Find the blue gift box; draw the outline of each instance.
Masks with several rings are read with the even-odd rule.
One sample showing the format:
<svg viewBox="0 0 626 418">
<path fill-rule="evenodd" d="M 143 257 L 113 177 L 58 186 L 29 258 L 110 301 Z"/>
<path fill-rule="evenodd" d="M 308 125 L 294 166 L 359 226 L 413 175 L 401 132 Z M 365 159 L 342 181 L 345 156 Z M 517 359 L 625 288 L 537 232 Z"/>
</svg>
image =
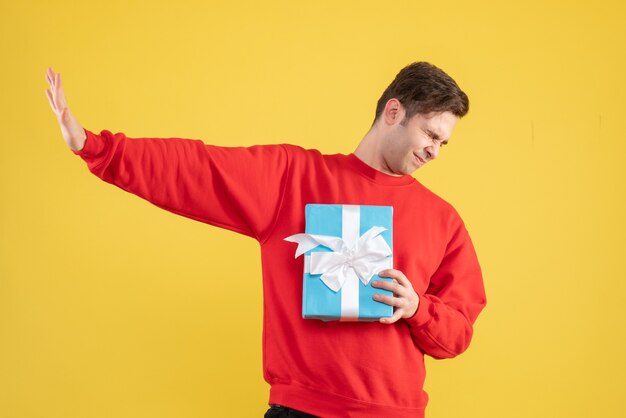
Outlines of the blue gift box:
<svg viewBox="0 0 626 418">
<path fill-rule="evenodd" d="M 302 314 L 304 319 L 312 319 L 350 321 L 376 321 L 380 318 L 393 316 L 393 306 L 374 300 L 372 296 L 376 293 L 393 296 L 392 292 L 384 289 L 371 287 L 371 282 L 375 280 L 393 281 L 389 277 L 379 277 L 376 272 L 393 267 L 393 242 L 392 238 L 393 206 L 352 205 L 330 204 L 306 204 L 305 209 L 306 226 L 304 234 L 297 234 L 284 239 L 299 243 L 296 257 L 304 253 L 303 301 Z"/>
</svg>

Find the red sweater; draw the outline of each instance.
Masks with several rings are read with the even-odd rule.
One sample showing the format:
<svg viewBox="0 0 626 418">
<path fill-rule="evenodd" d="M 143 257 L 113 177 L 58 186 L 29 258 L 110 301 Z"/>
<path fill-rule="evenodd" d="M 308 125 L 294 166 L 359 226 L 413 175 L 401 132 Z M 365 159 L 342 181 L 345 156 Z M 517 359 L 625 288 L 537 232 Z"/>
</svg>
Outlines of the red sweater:
<svg viewBox="0 0 626 418">
<path fill-rule="evenodd" d="M 104 129 L 99 135 L 85 129 L 87 137 L 84 149 L 73 152 L 85 160 L 91 172 L 100 178 L 171 212 L 255 238 L 261 246 L 264 298 L 263 353 L 264 378 L 271 386 L 269 401 L 326 418 L 415 418 L 422 417 L 429 398 L 423 387 L 425 377 L 424 354 L 437 359 L 456 357 L 467 349 L 473 334 L 473 324 L 487 302 L 480 267 L 470 238 L 463 222 L 453 207 L 409 175 L 391 176 L 370 167 L 353 154 L 325 155 L 316 150 L 285 144 L 227 147 L 207 145 L 200 140 L 173 138 L 131 138 Z M 302 287 L 303 257 L 294 258 L 295 245 L 282 239 L 305 230 L 304 206 L 309 203 L 393 206 L 393 268 L 402 271 L 411 282 L 420 299 L 418 310 L 412 317 L 394 323 L 322 321 L 302 318 Z"/>
</svg>

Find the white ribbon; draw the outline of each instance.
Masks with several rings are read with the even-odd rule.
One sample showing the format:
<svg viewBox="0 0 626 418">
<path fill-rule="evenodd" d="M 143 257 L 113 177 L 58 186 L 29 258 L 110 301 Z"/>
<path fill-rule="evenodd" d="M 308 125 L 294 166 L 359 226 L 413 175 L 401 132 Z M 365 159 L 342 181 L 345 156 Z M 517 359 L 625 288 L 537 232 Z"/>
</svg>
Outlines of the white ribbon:
<svg viewBox="0 0 626 418">
<path fill-rule="evenodd" d="M 321 280 L 334 292 L 339 291 L 347 279 L 349 269 L 353 269 L 356 274 L 363 284 L 367 285 L 373 276 L 388 265 L 386 258 L 393 253 L 385 240 L 379 234 L 387 229 L 383 227 L 374 226 L 358 239 L 352 247 L 348 246 L 342 238 L 331 236 L 308 234 L 302 233 L 293 235 L 283 239 L 288 241 L 298 243 L 295 258 L 315 247 L 322 245 L 331 249 L 335 252 L 315 252 L 311 253 L 310 274 L 322 274 Z"/>
</svg>

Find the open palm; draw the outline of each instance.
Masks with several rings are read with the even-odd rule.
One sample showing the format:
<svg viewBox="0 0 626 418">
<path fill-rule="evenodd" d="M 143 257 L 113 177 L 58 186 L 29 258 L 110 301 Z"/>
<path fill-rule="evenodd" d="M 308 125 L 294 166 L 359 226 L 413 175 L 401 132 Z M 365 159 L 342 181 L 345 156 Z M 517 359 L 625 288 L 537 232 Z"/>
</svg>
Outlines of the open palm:
<svg viewBox="0 0 626 418">
<path fill-rule="evenodd" d="M 69 110 L 61 82 L 60 74 L 56 73 L 49 67 L 46 73 L 46 79 L 50 88 L 46 90 L 46 95 L 52 109 L 56 116 L 60 126 L 64 140 L 69 147 L 74 150 L 80 150 L 84 145 L 86 137 L 84 130 Z"/>
</svg>

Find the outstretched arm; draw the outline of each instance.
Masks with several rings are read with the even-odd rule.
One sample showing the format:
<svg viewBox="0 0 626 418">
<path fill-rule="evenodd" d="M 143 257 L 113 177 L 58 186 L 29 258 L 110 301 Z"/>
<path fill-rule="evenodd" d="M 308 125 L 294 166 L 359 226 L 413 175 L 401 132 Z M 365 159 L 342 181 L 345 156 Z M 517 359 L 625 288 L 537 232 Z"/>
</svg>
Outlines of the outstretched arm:
<svg viewBox="0 0 626 418">
<path fill-rule="evenodd" d="M 288 178 L 289 160 L 289 149 L 287 144 L 256 145 L 248 147 L 226 147 L 206 144 L 198 139 L 170 138 L 129 138 L 124 133 L 102 130 L 99 134 L 82 128 L 68 110 L 59 76 L 50 69 L 47 76 L 52 91 L 47 91 L 47 96 L 60 124 L 64 139 L 74 154 L 79 155 L 87 164 L 90 171 L 101 179 L 173 213 L 250 236 L 262 242 L 271 232 L 278 213 Z"/>
<path fill-rule="evenodd" d="M 67 145 L 73 150 L 78 151 L 82 149 L 86 139 L 86 135 L 83 128 L 69 110 L 62 85 L 60 73 L 56 73 L 49 67 L 46 73 L 46 79 L 49 85 L 49 89 L 46 89 L 46 95 L 60 126 L 63 137 Z"/>
</svg>

